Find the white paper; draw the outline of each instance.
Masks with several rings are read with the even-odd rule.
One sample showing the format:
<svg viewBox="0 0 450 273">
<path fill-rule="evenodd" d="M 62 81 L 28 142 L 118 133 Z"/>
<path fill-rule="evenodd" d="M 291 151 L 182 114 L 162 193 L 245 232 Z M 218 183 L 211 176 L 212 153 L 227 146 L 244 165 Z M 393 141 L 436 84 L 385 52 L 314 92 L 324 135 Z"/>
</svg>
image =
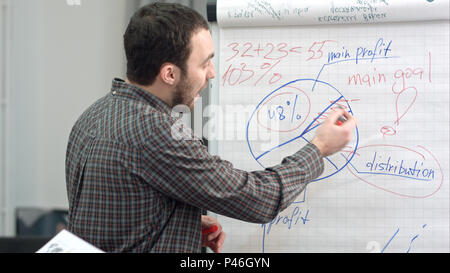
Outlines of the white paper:
<svg viewBox="0 0 450 273">
<path fill-rule="evenodd" d="M 394 23 L 309 26 L 232 27 L 219 29 L 220 44 L 216 86 L 220 111 L 210 116 L 216 121 L 217 154 L 238 168 L 251 171 L 279 164 L 283 158 L 295 152 L 312 139 L 317 124 L 339 104 L 347 108 L 359 121 L 352 140 L 344 150 L 326 159 L 324 174 L 309 185 L 293 204 L 267 225 L 251 224 L 218 215 L 227 237 L 223 250 L 227 252 L 450 252 L 449 159 L 449 102 L 449 21 L 396 22 Z M 412 11 L 417 1 L 406 1 L 412 4 Z M 229 1 L 218 1 L 223 4 Z"/>
<path fill-rule="evenodd" d="M 284 0 L 227 0 L 217 2 L 217 19 L 220 27 L 253 26 L 310 25 L 371 23 L 417 21 L 449 19 L 449 0 L 435 0 L 431 1 L 423 0 L 337 0 L 333 1 L 325 0 L 304 0 L 300 1 Z"/>
<path fill-rule="evenodd" d="M 66 230 L 63 230 L 60 232 L 39 250 L 35 253 L 105 253 L 103 251 Z"/>
</svg>

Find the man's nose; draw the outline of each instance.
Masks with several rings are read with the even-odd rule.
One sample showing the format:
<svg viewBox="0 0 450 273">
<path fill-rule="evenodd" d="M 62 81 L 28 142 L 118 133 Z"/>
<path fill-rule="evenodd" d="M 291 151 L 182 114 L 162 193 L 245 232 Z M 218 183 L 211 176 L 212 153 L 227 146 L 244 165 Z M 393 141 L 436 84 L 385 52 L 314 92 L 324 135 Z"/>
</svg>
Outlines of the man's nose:
<svg viewBox="0 0 450 273">
<path fill-rule="evenodd" d="M 215 78 L 215 68 L 213 63 L 211 61 L 211 67 L 209 71 L 208 78 L 208 79 L 212 79 Z"/>
</svg>

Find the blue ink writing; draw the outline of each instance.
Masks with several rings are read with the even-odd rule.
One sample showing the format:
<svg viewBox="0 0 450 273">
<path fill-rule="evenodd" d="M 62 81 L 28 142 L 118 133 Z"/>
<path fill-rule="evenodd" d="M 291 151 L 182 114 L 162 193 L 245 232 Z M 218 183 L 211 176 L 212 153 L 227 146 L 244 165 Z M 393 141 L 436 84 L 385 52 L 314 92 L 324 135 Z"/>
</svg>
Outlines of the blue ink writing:
<svg viewBox="0 0 450 273">
<path fill-rule="evenodd" d="M 296 225 L 300 223 L 305 224 L 309 221 L 308 216 L 309 212 L 309 208 L 306 212 L 304 216 L 302 216 L 302 212 L 300 211 L 299 206 L 295 207 L 291 214 L 292 215 L 284 215 L 286 216 L 279 215 L 270 222 L 267 224 L 262 224 L 264 225 L 268 225 L 267 228 L 266 232 L 267 236 L 269 234 L 271 230 L 273 225 L 280 225 L 278 224 L 286 225 L 289 230 L 291 229 L 293 225 Z"/>
<path fill-rule="evenodd" d="M 383 254 L 393 240 L 398 234 L 400 230 L 400 228 L 397 228 L 396 232 L 393 235 L 388 241 L 381 251 Z M 409 253 L 411 250 L 413 242 L 419 237 L 419 234 L 417 234 L 411 238 L 409 246 L 407 250 L 406 249 L 406 253 Z M 422 225 L 422 229 L 426 229 L 424 228 L 427 227 L 427 224 L 423 224 L 425 225 Z"/>
<path fill-rule="evenodd" d="M 346 59 L 351 58 L 351 56 L 348 50 L 344 48 L 343 46 L 342 51 L 338 52 L 329 52 L 328 55 L 328 63 L 330 63 L 334 61 L 336 59 L 342 59 L 340 58 Z"/>
<path fill-rule="evenodd" d="M 387 57 L 389 52 L 391 51 L 391 48 L 392 40 L 387 43 L 388 42 L 385 42 L 383 38 L 380 38 L 373 49 L 369 49 L 364 47 L 358 47 L 356 53 L 356 64 L 358 64 L 358 60 L 361 59 L 366 58 L 370 58 L 372 63 L 376 56 L 384 57 Z"/>
<path fill-rule="evenodd" d="M 281 121 L 285 120 L 286 119 L 286 115 L 289 110 L 291 110 L 290 118 L 290 122 L 293 123 L 296 121 L 301 120 L 302 116 L 301 115 L 296 113 L 297 108 L 296 110 L 299 95 L 296 95 L 292 104 L 291 101 L 287 101 L 286 104 L 288 108 L 286 109 L 285 110 L 285 106 L 281 105 L 277 106 L 274 110 L 269 109 L 268 112 L 268 116 L 270 120 L 277 119 Z"/>
<path fill-rule="evenodd" d="M 420 162 L 420 163 L 416 160 L 413 165 L 407 165 L 404 160 L 398 161 L 394 161 L 390 155 L 384 160 L 380 160 L 381 156 L 377 156 L 377 152 L 375 152 L 372 161 L 366 162 L 365 166 L 369 172 L 360 172 L 360 173 L 388 175 L 399 176 L 404 178 L 408 178 L 417 180 L 428 181 L 434 180 L 435 175 L 435 171 L 432 169 L 423 167 L 424 162 Z"/>
<path fill-rule="evenodd" d="M 409 253 L 411 249 L 413 243 L 419 236 L 419 234 L 417 234 L 411 239 L 409 247 L 406 252 L 407 253 Z M 421 227 L 424 229 L 427 225 L 425 224 Z"/>
<path fill-rule="evenodd" d="M 298 206 L 296 206 L 290 215 L 279 215 L 276 217 L 270 222 L 266 224 L 261 225 L 263 229 L 262 246 L 262 252 L 263 254 L 265 250 L 264 250 L 266 235 L 270 235 L 269 234 L 271 230 L 274 225 L 282 225 L 286 226 L 289 230 L 294 226 L 299 224 L 303 224 L 304 225 L 311 220 L 308 217 L 309 213 L 309 209 L 307 209 L 305 214 L 302 217 L 302 212 Z"/>
</svg>

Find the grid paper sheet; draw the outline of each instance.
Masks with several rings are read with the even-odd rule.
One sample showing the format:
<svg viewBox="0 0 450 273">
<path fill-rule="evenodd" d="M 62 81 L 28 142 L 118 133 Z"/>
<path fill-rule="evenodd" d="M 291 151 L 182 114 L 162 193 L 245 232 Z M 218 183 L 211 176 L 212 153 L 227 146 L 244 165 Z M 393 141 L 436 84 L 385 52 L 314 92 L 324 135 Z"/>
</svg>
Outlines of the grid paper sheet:
<svg viewBox="0 0 450 273">
<path fill-rule="evenodd" d="M 343 107 L 358 119 L 358 127 L 354 130 L 352 141 L 340 152 L 325 159 L 325 170 L 321 177 L 312 182 L 292 205 L 267 224 L 252 224 L 217 215 L 227 235 L 223 252 L 449 252 L 449 214 L 449 58 L 449 24 L 448 20 L 356 24 L 267 26 L 228 27 L 219 29 L 220 45 L 216 81 L 219 105 L 214 115 L 215 130 L 207 137 L 217 139 L 217 153 L 238 168 L 250 171 L 263 169 L 280 163 L 282 159 L 298 150 L 312 139 L 316 129 L 324 119 L 338 107 Z"/>
</svg>

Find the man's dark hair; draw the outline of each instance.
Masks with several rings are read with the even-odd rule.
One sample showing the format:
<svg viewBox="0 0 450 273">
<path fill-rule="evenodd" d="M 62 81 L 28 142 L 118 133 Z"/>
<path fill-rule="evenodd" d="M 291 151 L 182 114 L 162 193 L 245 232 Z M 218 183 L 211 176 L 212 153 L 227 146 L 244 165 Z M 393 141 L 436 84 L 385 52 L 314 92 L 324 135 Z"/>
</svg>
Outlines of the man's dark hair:
<svg viewBox="0 0 450 273">
<path fill-rule="evenodd" d="M 153 3 L 140 8 L 132 17 L 124 35 L 124 44 L 127 61 L 127 76 L 130 81 L 143 85 L 148 85 L 153 83 L 159 73 L 161 67 L 164 63 L 169 62 L 176 65 L 181 69 L 184 74 L 187 70 L 186 63 L 191 51 L 190 41 L 192 36 L 200 29 L 209 29 L 208 24 L 205 20 L 199 13 L 192 9 L 179 4 L 167 3 Z"/>
</svg>

